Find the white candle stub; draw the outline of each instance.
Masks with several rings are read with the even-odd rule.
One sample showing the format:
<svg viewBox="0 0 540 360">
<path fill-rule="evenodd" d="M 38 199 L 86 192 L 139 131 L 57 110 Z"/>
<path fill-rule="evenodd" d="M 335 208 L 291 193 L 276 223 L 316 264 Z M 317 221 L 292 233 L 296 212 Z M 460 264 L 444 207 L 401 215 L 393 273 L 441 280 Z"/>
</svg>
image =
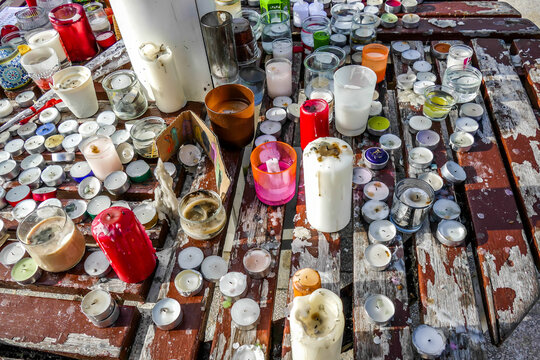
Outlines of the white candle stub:
<svg viewBox="0 0 540 360">
<path fill-rule="evenodd" d="M 434 73 L 430 72 L 419 72 L 415 75 L 417 76 L 417 81 L 429 81 L 434 83 L 437 81 L 437 77 Z"/>
<path fill-rule="evenodd" d="M 219 283 L 219 287 L 221 292 L 224 297 L 229 298 L 236 300 L 244 296 L 247 291 L 247 277 L 245 274 L 238 272 L 229 272 L 221 277 Z"/>
<path fill-rule="evenodd" d="M 252 278 L 264 278 L 269 274 L 272 261 L 271 254 L 266 249 L 260 248 L 254 248 L 245 253 L 243 259 L 243 263 L 244 267 L 248 273 Z"/>
<path fill-rule="evenodd" d="M 362 207 L 362 213 L 364 220 L 368 223 L 379 220 L 383 220 L 387 218 L 390 210 L 388 205 L 384 202 L 375 200 L 366 201 Z"/>
<path fill-rule="evenodd" d="M 391 320 L 395 313 L 395 308 L 394 304 L 387 296 L 380 294 L 375 294 L 377 295 L 372 295 L 367 298 L 364 304 L 365 311 L 368 316 L 369 320 L 378 325 L 383 326 L 387 324 Z"/>
<path fill-rule="evenodd" d="M 175 328 L 180 324 L 182 320 L 183 314 L 181 307 L 177 300 L 170 298 L 164 298 L 155 304 L 152 310 L 152 319 L 155 325 L 159 328 L 163 330 L 171 330 Z"/>
<path fill-rule="evenodd" d="M 462 245 L 464 243 L 467 233 L 466 227 L 461 223 L 457 221 L 453 220 L 443 220 L 438 224 L 437 231 L 437 238 L 442 244 L 453 247 Z"/>
<path fill-rule="evenodd" d="M 238 348 L 234 354 L 232 359 L 235 360 L 265 360 L 265 355 L 261 348 L 259 346 L 253 345 L 243 345 Z"/>
<path fill-rule="evenodd" d="M 432 210 L 436 220 L 438 221 L 445 220 L 454 220 L 460 217 L 461 211 L 460 206 L 454 201 L 446 199 L 438 199 L 434 204 Z"/>
<path fill-rule="evenodd" d="M 390 264 L 392 258 L 392 254 L 389 248 L 382 244 L 373 244 L 368 246 L 365 250 L 364 255 L 365 260 L 366 260 L 370 267 L 378 271 L 385 270 Z"/>
<path fill-rule="evenodd" d="M 388 187 L 383 182 L 379 181 L 372 181 L 364 186 L 363 192 L 364 196 L 367 200 L 372 200 L 385 201 L 388 197 L 390 192 Z"/>
<path fill-rule="evenodd" d="M 419 175 L 419 179 L 427 182 L 433 189 L 436 192 L 440 191 L 444 185 L 443 179 L 437 173 L 433 172 L 427 172 Z"/>
<path fill-rule="evenodd" d="M 201 272 L 205 279 L 215 282 L 219 281 L 221 277 L 227 273 L 227 263 L 222 257 L 213 255 L 205 258 L 201 265 Z"/>
<path fill-rule="evenodd" d="M 84 263 L 84 269 L 87 274 L 91 276 L 98 277 L 104 277 L 110 272 L 111 268 L 110 264 L 108 260 L 103 251 L 99 250 L 91 253 L 86 259 Z"/>
<path fill-rule="evenodd" d="M 248 330 L 252 329 L 256 327 L 259 320 L 260 312 L 260 308 L 257 302 L 254 301 L 254 300 L 247 298 L 236 300 L 231 309 L 231 315 L 232 321 L 235 326 L 241 330 Z"/>
<path fill-rule="evenodd" d="M 395 238 L 397 234 L 397 230 L 394 224 L 388 220 L 380 220 L 372 222 L 369 226 L 368 233 L 368 237 L 372 243 L 379 243 L 388 244 L 392 242 Z"/>
<path fill-rule="evenodd" d="M 412 338 L 413 345 L 418 353 L 422 356 L 428 356 L 434 358 L 439 357 L 444 351 L 446 347 L 446 339 L 441 331 L 435 329 L 427 325 L 420 325 L 415 329 L 413 333 Z"/>
<path fill-rule="evenodd" d="M 195 247 L 187 247 L 181 251 L 178 255 L 178 263 L 181 269 L 198 269 L 201 265 L 204 259 L 204 255 L 203 251 L 199 248 Z"/>
<path fill-rule="evenodd" d="M 196 295 L 202 290 L 203 284 L 203 277 L 201 273 L 196 270 L 188 269 L 189 270 L 184 270 L 177 274 L 174 280 L 175 287 L 181 296 L 188 297 Z"/>
<path fill-rule="evenodd" d="M 22 244 L 19 241 L 8 244 L 0 251 L 0 262 L 6 267 L 11 267 L 24 257 L 26 251 Z"/>
<path fill-rule="evenodd" d="M 393 134 L 384 134 L 379 138 L 380 145 L 382 149 L 388 152 L 392 152 L 401 148 L 402 144 L 402 143 L 401 139 L 397 136 Z"/>
<path fill-rule="evenodd" d="M 415 134 L 419 131 L 423 130 L 427 130 L 431 128 L 432 126 L 432 120 L 426 117 L 422 116 L 412 116 L 409 120 L 409 129 L 411 133 Z"/>
<path fill-rule="evenodd" d="M 368 183 L 372 180 L 373 175 L 372 171 L 364 167 L 355 167 L 353 170 L 353 183 L 357 185 L 364 185 Z"/>
</svg>

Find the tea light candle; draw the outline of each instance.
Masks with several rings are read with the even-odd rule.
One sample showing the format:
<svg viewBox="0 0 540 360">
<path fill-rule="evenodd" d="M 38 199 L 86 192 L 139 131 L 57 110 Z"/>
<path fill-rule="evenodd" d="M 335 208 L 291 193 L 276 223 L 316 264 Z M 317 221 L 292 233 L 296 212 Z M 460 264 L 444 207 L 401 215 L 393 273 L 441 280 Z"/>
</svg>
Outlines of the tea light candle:
<svg viewBox="0 0 540 360">
<path fill-rule="evenodd" d="M 416 28 L 419 26 L 420 20 L 420 16 L 416 14 L 406 14 L 402 16 L 402 19 L 403 27 L 409 29 Z"/>
<path fill-rule="evenodd" d="M 10 267 L 14 265 L 19 261 L 25 256 L 26 251 L 19 241 L 10 243 L 3 248 L 0 252 L 0 262 L 6 267 Z"/>
<path fill-rule="evenodd" d="M 452 149 L 457 152 L 468 152 L 472 147 L 474 143 L 474 136 L 468 133 L 462 131 L 458 131 L 450 135 L 449 139 Z"/>
<path fill-rule="evenodd" d="M 30 168 L 26 170 L 25 170 L 19 174 L 18 180 L 21 185 L 26 185 L 30 187 L 32 189 L 36 189 L 40 187 L 41 183 L 41 169 L 37 168 Z"/>
<path fill-rule="evenodd" d="M 86 121 L 81 124 L 78 129 L 79 134 L 85 139 L 95 135 L 98 130 L 100 126 L 99 125 L 96 121 Z"/>
<path fill-rule="evenodd" d="M 414 331 L 412 337 L 412 342 L 414 347 L 418 353 L 422 358 L 429 359 L 434 359 L 439 357 L 444 351 L 446 347 L 446 339 L 442 332 L 438 330 L 427 325 L 419 325 Z"/>
<path fill-rule="evenodd" d="M 258 304 L 254 300 L 247 298 L 236 300 L 231 309 L 231 316 L 233 324 L 240 330 L 250 330 L 256 328 L 259 320 L 260 314 L 260 308 Z"/>
<path fill-rule="evenodd" d="M 171 330 L 175 328 L 182 322 L 183 314 L 180 303 L 176 300 L 171 298 L 164 298 L 155 304 L 152 310 L 152 319 L 154 323 L 159 329 L 164 330 Z"/>
<path fill-rule="evenodd" d="M 201 273 L 195 270 L 191 269 L 186 269 L 177 274 L 174 280 L 175 287 L 181 296 L 185 297 L 189 297 L 197 295 L 202 290 L 203 286 L 203 277 Z"/>
<path fill-rule="evenodd" d="M 369 115 L 372 116 L 377 116 L 381 114 L 382 112 L 382 106 L 381 102 L 377 101 L 372 101 Z M 368 126 L 369 126 L 369 122 L 368 121 Z M 368 128 L 369 131 L 369 127 Z"/>
<path fill-rule="evenodd" d="M 271 135 L 261 135 L 255 139 L 255 147 L 257 147 L 262 144 L 268 142 L 277 141 L 277 139 L 275 136 Z"/>
<path fill-rule="evenodd" d="M 418 78 L 418 73 L 426 73 L 431 71 L 432 69 L 432 65 L 428 62 L 424 60 L 420 60 L 415 62 L 414 62 L 412 67 L 414 72 L 416 72 Z M 420 80 L 428 80 L 426 79 L 417 79 Z"/>
<path fill-rule="evenodd" d="M 424 80 L 420 81 L 416 81 L 413 86 L 413 90 L 415 94 L 424 96 L 424 92 L 427 87 L 435 85 L 435 82 Z"/>
<path fill-rule="evenodd" d="M 287 120 L 287 114 L 285 109 L 278 107 L 275 107 L 268 109 L 265 114 L 267 120 L 278 122 L 282 124 Z"/>
<path fill-rule="evenodd" d="M 225 298 L 229 298 L 234 301 L 244 297 L 247 292 L 247 277 L 245 274 L 238 272 L 229 272 L 221 277 L 219 283 L 219 287 L 222 294 Z"/>
<path fill-rule="evenodd" d="M 355 167 L 353 170 L 353 183 L 357 185 L 364 185 L 368 183 L 372 180 L 373 175 L 372 171 L 364 167 Z"/>
<path fill-rule="evenodd" d="M 403 0 L 402 3 L 403 12 L 408 13 L 413 13 L 416 11 L 418 3 L 417 0 Z M 422 1 L 424 0 L 420 0 Z"/>
<path fill-rule="evenodd" d="M 116 201 L 112 202 L 111 206 L 114 207 L 123 207 L 127 209 L 131 210 L 131 207 L 128 202 L 123 200 L 118 200 L 120 201 Z"/>
<path fill-rule="evenodd" d="M 449 161 L 441 167 L 441 174 L 444 179 L 451 183 L 460 183 L 466 180 L 466 174 L 463 168 L 458 164 L 453 161 Z"/>
<path fill-rule="evenodd" d="M 219 281 L 221 277 L 227 273 L 227 263 L 224 259 L 219 256 L 212 255 L 205 258 L 201 265 L 201 272 L 204 278 L 209 281 L 215 282 Z"/>
<path fill-rule="evenodd" d="M 378 243 L 370 245 L 365 249 L 364 253 L 364 257 L 370 267 L 377 271 L 382 271 L 386 269 L 390 264 L 392 258 L 392 254 L 389 248 L 382 244 Z"/>
<path fill-rule="evenodd" d="M 31 193 L 31 188 L 26 185 L 21 185 L 13 188 L 6 192 L 5 199 L 12 207 L 14 207 L 21 201 L 27 199 L 32 198 Z"/>
<path fill-rule="evenodd" d="M 367 126 L 368 132 L 372 135 L 376 136 L 380 136 L 384 135 L 388 131 L 390 127 L 390 123 L 388 119 L 384 117 L 380 116 L 376 116 L 369 119 L 368 122 Z M 382 104 L 381 107 L 382 109 Z"/>
<path fill-rule="evenodd" d="M 62 142 L 62 146 L 66 152 L 75 152 L 82 141 L 82 137 L 80 134 L 76 133 L 75 134 L 71 134 L 65 137 L 63 141 Z"/>
<path fill-rule="evenodd" d="M 109 125 L 116 126 L 118 122 L 118 121 L 114 112 L 112 111 L 103 111 L 97 116 L 96 121 L 100 126 L 104 126 Z"/>
<path fill-rule="evenodd" d="M 378 220 L 383 220 L 387 218 L 390 210 L 388 205 L 384 202 L 375 200 L 370 200 L 365 202 L 361 209 L 364 220 L 368 223 L 371 223 Z"/>
<path fill-rule="evenodd" d="M 20 172 L 20 168 L 18 164 L 15 160 L 10 159 L 4 161 L 0 163 L 0 177 L 7 181 L 10 180 L 14 179 L 18 176 Z"/>
<path fill-rule="evenodd" d="M 116 150 L 120 160 L 123 165 L 129 164 L 136 156 L 135 150 L 134 149 L 132 145 L 128 143 L 122 143 L 117 146 Z"/>
<path fill-rule="evenodd" d="M 151 178 L 151 171 L 150 167 L 146 161 L 142 160 L 138 160 L 130 163 L 126 168 L 126 172 L 132 182 L 139 183 L 146 181 Z"/>
<path fill-rule="evenodd" d="M 158 219 L 158 215 L 155 207 L 153 203 L 143 203 L 133 209 L 133 212 L 141 224 L 148 230 L 154 227 L 157 223 Z"/>
<path fill-rule="evenodd" d="M 432 126 L 432 120 L 426 117 L 422 116 L 413 116 L 408 120 L 409 130 L 412 134 L 415 134 L 420 131 L 425 130 L 429 130 Z"/>
<path fill-rule="evenodd" d="M 11 158 L 11 156 L 9 152 L 3 150 L 1 151 L 0 152 L 0 162 L 2 162 Z"/>
<path fill-rule="evenodd" d="M 63 149 L 62 144 L 65 138 L 63 135 L 58 134 L 49 137 L 46 139 L 44 144 L 46 149 L 51 152 L 57 152 L 62 150 Z"/>
<path fill-rule="evenodd" d="M 380 170 L 386 167 L 389 159 L 389 156 L 387 152 L 381 148 L 377 147 L 371 147 L 364 151 L 363 156 L 364 164 L 369 168 L 373 170 Z"/>
<path fill-rule="evenodd" d="M 479 125 L 477 121 L 471 118 L 467 117 L 461 117 L 456 120 L 455 124 L 456 130 L 468 133 L 472 135 L 475 135 L 479 128 Z"/>
<path fill-rule="evenodd" d="M 300 117 L 300 111 L 301 105 L 296 103 L 291 103 L 287 108 L 287 118 L 292 121 L 298 122 Z"/>
<path fill-rule="evenodd" d="M 432 210 L 434 217 L 437 222 L 444 220 L 454 220 L 460 217 L 461 211 L 460 206 L 454 201 L 446 199 L 438 199 L 434 204 Z"/>
<path fill-rule="evenodd" d="M 108 175 L 104 182 L 104 186 L 107 191 L 111 194 L 117 196 L 121 195 L 127 192 L 131 184 L 128 177 L 126 173 L 122 171 L 115 171 Z"/>
<path fill-rule="evenodd" d="M 97 35 L 96 36 L 96 40 L 98 44 L 101 48 L 106 49 L 111 46 L 116 42 L 116 36 L 114 32 L 112 31 L 106 31 Z"/>
<path fill-rule="evenodd" d="M 467 233 L 466 227 L 461 223 L 457 221 L 453 220 L 443 220 L 438 224 L 436 236 L 439 241 L 443 244 L 447 246 L 454 247 L 464 244 Z"/>
<path fill-rule="evenodd" d="M 40 135 L 34 135 L 26 140 L 24 146 L 25 150 L 30 154 L 38 154 L 42 153 L 45 149 L 45 137 L 44 137 Z"/>
<path fill-rule="evenodd" d="M 288 96 L 279 96 L 275 98 L 274 98 L 272 102 L 273 106 L 276 107 L 284 109 L 287 109 L 289 105 L 293 103 L 293 100 Z"/>
<path fill-rule="evenodd" d="M 79 183 L 86 178 L 90 176 L 92 176 L 92 171 L 88 163 L 89 162 L 84 161 L 82 162 L 78 162 L 74 164 L 73 165 L 70 170 L 70 175 L 73 179 L 74 180 Z"/>
<path fill-rule="evenodd" d="M 17 131 L 21 126 L 20 124 L 16 124 L 12 126 L 8 129 L 8 130 L 12 136 L 13 136 L 17 135 Z"/>
<path fill-rule="evenodd" d="M 73 152 L 59 152 L 57 153 L 51 153 L 51 162 L 54 163 L 70 163 L 74 161 L 75 159 L 75 153 Z"/>
<path fill-rule="evenodd" d="M 77 133 L 77 132 L 79 125 L 77 121 L 75 120 L 67 120 L 58 125 L 58 132 L 65 137 L 71 134 L 73 134 Z"/>
<path fill-rule="evenodd" d="M 402 4 L 401 3 L 400 1 L 394 0 L 388 0 L 387 2 L 386 0 L 384 7 L 386 12 L 389 13 L 395 14 L 400 13 Z"/>
<path fill-rule="evenodd" d="M 274 62 L 267 64 L 266 69 L 266 74 L 268 95 L 270 98 L 274 98 L 278 96 L 291 96 L 292 92 L 292 66 L 291 62 L 281 58 L 278 62 Z"/>
<path fill-rule="evenodd" d="M 437 80 L 437 76 L 431 72 L 419 72 L 415 75 L 417 76 L 417 81 L 429 81 L 435 83 Z"/>
<path fill-rule="evenodd" d="M 83 297 L 81 304 L 81 309 L 84 314 L 91 320 L 97 321 L 101 321 L 107 319 L 113 312 L 116 306 L 116 304 L 114 300 L 108 292 L 100 289 L 96 289 L 91 291 Z"/>
<path fill-rule="evenodd" d="M 11 213 L 14 219 L 19 222 L 22 222 L 23 219 L 31 213 L 37 208 L 37 203 L 32 199 L 27 199 L 20 202 L 12 209 Z"/>
<path fill-rule="evenodd" d="M 11 278 L 19 284 L 23 285 L 35 283 L 42 275 L 42 270 L 38 267 L 36 263 L 31 257 L 27 257 L 20 260 L 14 265 L 11 271 Z"/>
<path fill-rule="evenodd" d="M 259 129 L 262 134 L 275 136 L 275 138 L 279 138 L 281 134 L 281 130 L 282 128 L 281 123 L 273 121 L 267 120 L 262 122 L 261 122 L 259 126 Z"/>
<path fill-rule="evenodd" d="M 181 269 L 189 270 L 187 269 L 199 269 L 203 260 L 204 260 L 204 255 L 203 251 L 199 248 L 191 246 L 193 247 L 188 247 L 182 250 L 178 255 L 178 264 Z"/>
<path fill-rule="evenodd" d="M 84 269 L 86 273 L 90 276 L 97 277 L 101 278 L 106 276 L 110 272 L 111 268 L 110 263 L 105 255 L 102 250 L 98 250 L 91 253 L 86 259 L 84 263 Z"/>
<path fill-rule="evenodd" d="M 52 123 L 48 123 L 41 125 L 36 131 L 36 135 L 44 136 L 46 138 L 56 134 L 57 133 L 57 129 L 55 125 Z"/>
<path fill-rule="evenodd" d="M 9 131 L 4 131 L 6 132 L 0 133 L 0 147 L 4 147 L 11 139 L 11 135 Z"/>
<path fill-rule="evenodd" d="M 172 179 L 175 179 L 177 175 L 177 168 L 175 164 L 171 162 L 164 162 L 163 165 L 166 172 L 166 173 L 170 175 Z M 157 179 L 156 172 L 157 169 L 154 169 L 154 175 Z"/>
<path fill-rule="evenodd" d="M 241 345 L 236 351 L 232 359 L 235 360 L 265 360 L 265 355 L 261 348 L 259 346 L 253 345 Z"/>
<path fill-rule="evenodd" d="M 387 296 L 380 294 L 376 294 L 368 297 L 364 304 L 364 309 L 367 315 L 369 320 L 376 324 L 380 326 L 384 326 L 390 322 L 393 317 L 395 313 L 395 308 L 394 304 Z"/>
<path fill-rule="evenodd" d="M 431 150 L 433 150 L 436 148 L 440 141 L 440 137 L 438 133 L 432 130 L 421 130 L 417 132 L 416 137 L 416 141 L 418 146 L 427 148 Z"/>
<path fill-rule="evenodd" d="M 84 199 L 89 200 L 93 198 L 99 194 L 102 190 L 102 184 L 100 180 L 93 176 L 87 176 L 79 183 L 78 188 L 78 193 L 80 197 Z"/>
<path fill-rule="evenodd" d="M 443 60 L 447 59 L 449 51 L 451 44 L 450 44 L 446 42 L 438 42 L 438 43 L 432 46 L 431 51 L 434 57 L 440 60 Z"/>
<path fill-rule="evenodd" d="M 79 199 L 69 200 L 65 207 L 65 210 L 69 218 L 75 223 L 81 223 L 86 215 L 87 211 L 87 203 L 83 200 Z"/>
<path fill-rule="evenodd" d="M 380 147 L 384 150 L 390 153 L 392 153 L 397 150 L 401 148 L 402 144 L 402 143 L 401 139 L 397 136 L 393 134 L 384 134 L 379 138 Z"/>
<path fill-rule="evenodd" d="M 433 172 L 427 172 L 419 175 L 419 179 L 427 182 L 433 189 L 435 193 L 439 192 L 442 188 L 444 184 L 443 179 L 437 173 Z"/>
<path fill-rule="evenodd" d="M 179 148 L 178 158 L 181 164 L 189 170 L 194 171 L 201 160 L 202 156 L 201 150 L 195 145 L 189 144 L 184 144 Z"/>
<path fill-rule="evenodd" d="M 99 214 L 103 211 L 111 207 L 111 201 L 109 197 L 105 195 L 101 195 L 95 197 L 91 199 L 87 206 L 87 212 L 93 220 L 98 214 Z"/>
<path fill-rule="evenodd" d="M 468 117 L 473 119 L 477 121 L 481 121 L 484 113 L 484 109 L 483 108 L 480 104 L 472 103 L 465 103 L 460 106 L 459 115 L 459 116 L 464 117 Z"/>
<path fill-rule="evenodd" d="M 248 273 L 252 278 L 259 279 L 266 277 L 270 272 L 271 268 L 272 258 L 271 254 L 266 249 L 260 248 L 252 248 L 246 252 L 243 258 L 243 263 L 244 267 Z"/>
<path fill-rule="evenodd" d="M 16 96 L 15 100 L 20 107 L 25 107 L 23 108 L 29 107 L 33 105 L 35 100 L 36 100 L 36 96 L 33 91 L 29 90 L 21 93 Z"/>
<path fill-rule="evenodd" d="M 421 59 L 421 55 L 419 51 L 413 49 L 409 49 L 402 52 L 401 55 L 402 62 L 405 64 L 412 64 L 417 61 Z"/>
<path fill-rule="evenodd" d="M 422 169 L 426 168 L 430 166 L 432 162 L 434 157 L 432 151 L 424 147 L 415 147 L 409 151 L 408 159 L 410 166 L 417 168 Z"/>
<path fill-rule="evenodd" d="M 392 43 L 391 48 L 392 52 L 396 54 L 401 54 L 406 51 L 410 49 L 410 46 L 408 42 L 404 41 L 397 41 Z"/>
<path fill-rule="evenodd" d="M 42 124 L 47 124 L 49 123 L 56 124 L 60 121 L 61 117 L 61 115 L 59 111 L 54 107 L 49 107 L 51 108 L 44 109 L 39 115 L 39 119 Z"/>
<path fill-rule="evenodd" d="M 116 127 L 112 125 L 103 125 L 105 126 L 100 126 L 100 128 L 96 131 L 96 135 L 100 135 L 102 136 L 109 137 L 116 131 Z"/>
<path fill-rule="evenodd" d="M 66 177 L 63 168 L 59 165 L 50 165 L 44 169 L 41 175 L 41 179 L 47 186 L 54 187 L 61 185 L 65 181 Z"/>
<path fill-rule="evenodd" d="M 61 201 L 59 199 L 55 198 L 49 198 L 51 199 L 47 199 L 40 203 L 37 207 L 39 209 L 44 207 L 51 206 L 61 207 L 63 206 Z"/>
<path fill-rule="evenodd" d="M 413 88 L 413 84 L 416 82 L 417 78 L 415 74 L 411 73 L 406 73 L 408 74 L 401 74 L 397 76 L 397 79 L 398 87 L 404 90 L 409 90 Z"/>
<path fill-rule="evenodd" d="M 119 129 L 121 130 L 117 130 L 110 136 L 112 141 L 115 146 L 117 146 L 122 143 L 131 141 L 130 133 L 127 130 L 123 129 Z"/>
<path fill-rule="evenodd" d="M 9 116 L 13 111 L 13 107 L 10 102 L 9 99 L 0 99 L 0 118 L 3 118 Z"/>
<path fill-rule="evenodd" d="M 20 127 L 17 131 L 17 135 L 21 137 L 24 140 L 28 139 L 33 136 L 34 136 L 37 129 L 37 125 L 36 124 L 32 122 L 28 122 Z"/>
<path fill-rule="evenodd" d="M 384 183 L 380 181 L 374 181 L 367 183 L 364 187 L 363 192 L 364 198 L 368 200 L 372 200 L 385 201 L 388 197 L 390 192 L 388 187 Z"/>
<path fill-rule="evenodd" d="M 391 221 L 387 220 L 379 220 L 372 222 L 369 226 L 368 233 L 368 237 L 370 241 L 374 243 L 389 244 L 393 242 L 397 234 L 397 230 L 395 226 Z"/>
</svg>

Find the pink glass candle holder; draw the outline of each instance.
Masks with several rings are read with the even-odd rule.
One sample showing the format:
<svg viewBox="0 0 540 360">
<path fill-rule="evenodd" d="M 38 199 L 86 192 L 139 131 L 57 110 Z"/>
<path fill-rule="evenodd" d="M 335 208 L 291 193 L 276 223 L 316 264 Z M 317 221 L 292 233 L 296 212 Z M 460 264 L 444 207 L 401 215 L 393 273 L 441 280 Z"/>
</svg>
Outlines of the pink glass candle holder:
<svg viewBox="0 0 540 360">
<path fill-rule="evenodd" d="M 296 176 L 297 156 L 295 150 L 289 145 L 282 142 L 273 141 L 262 144 L 253 150 L 250 158 L 255 186 L 257 196 L 261 202 L 273 206 L 285 204 L 294 197 L 296 186 Z"/>
</svg>

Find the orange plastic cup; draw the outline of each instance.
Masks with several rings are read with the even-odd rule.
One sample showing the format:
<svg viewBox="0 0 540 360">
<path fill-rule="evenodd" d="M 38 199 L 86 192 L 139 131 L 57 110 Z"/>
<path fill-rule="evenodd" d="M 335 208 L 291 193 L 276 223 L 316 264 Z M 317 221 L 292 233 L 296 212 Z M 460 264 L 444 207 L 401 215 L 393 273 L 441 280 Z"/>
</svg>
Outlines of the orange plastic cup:
<svg viewBox="0 0 540 360">
<path fill-rule="evenodd" d="M 376 73 L 377 77 L 377 83 L 378 83 L 384 80 L 385 76 L 389 51 L 388 47 L 380 44 L 369 44 L 363 47 L 362 54 L 362 65 L 367 67 L 371 69 Z"/>
</svg>

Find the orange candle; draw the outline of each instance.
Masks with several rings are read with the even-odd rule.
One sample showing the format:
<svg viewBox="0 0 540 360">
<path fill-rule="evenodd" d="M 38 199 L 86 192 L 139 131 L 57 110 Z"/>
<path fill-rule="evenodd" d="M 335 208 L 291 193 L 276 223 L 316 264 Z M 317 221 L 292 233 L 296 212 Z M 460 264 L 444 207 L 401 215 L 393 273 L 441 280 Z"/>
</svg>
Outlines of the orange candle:
<svg viewBox="0 0 540 360">
<path fill-rule="evenodd" d="M 293 276 L 292 282 L 293 286 L 294 297 L 310 295 L 313 292 L 321 287 L 321 281 L 319 273 L 315 270 L 310 268 L 305 268 L 297 271 Z"/>
<path fill-rule="evenodd" d="M 377 77 L 377 83 L 378 83 L 384 80 L 386 71 L 388 57 L 389 51 L 388 47 L 380 44 L 369 44 L 364 47 L 362 53 L 362 65 L 367 67 L 371 69 L 376 73 Z"/>
</svg>

